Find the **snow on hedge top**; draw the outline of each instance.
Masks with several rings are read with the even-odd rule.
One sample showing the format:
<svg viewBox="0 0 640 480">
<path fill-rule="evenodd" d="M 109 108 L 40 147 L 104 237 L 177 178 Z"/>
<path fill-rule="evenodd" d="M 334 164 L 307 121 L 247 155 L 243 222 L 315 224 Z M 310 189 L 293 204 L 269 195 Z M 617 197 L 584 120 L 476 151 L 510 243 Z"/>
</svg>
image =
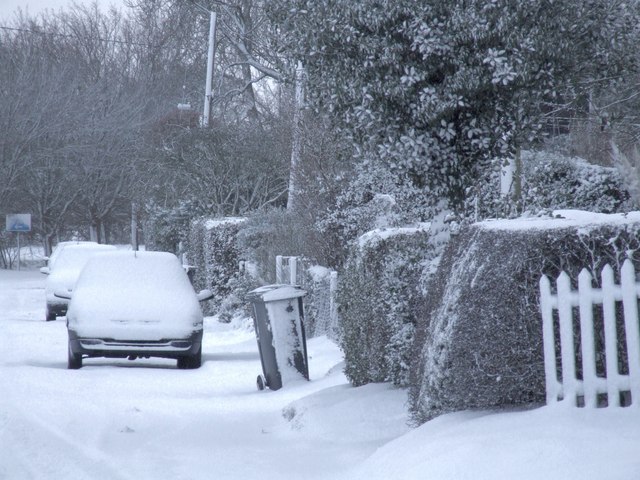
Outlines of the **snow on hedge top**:
<svg viewBox="0 0 640 480">
<path fill-rule="evenodd" d="M 307 271 L 311 276 L 314 282 L 320 282 L 326 278 L 331 274 L 332 270 L 326 267 L 317 265 L 314 265 L 309 267 Z"/>
<path fill-rule="evenodd" d="M 606 214 L 579 210 L 555 210 L 550 217 L 524 217 L 512 219 L 486 220 L 475 224 L 483 228 L 495 230 L 522 230 L 539 229 L 537 230 L 575 227 L 582 228 L 612 224 L 620 225 L 625 224 L 640 223 L 640 211 L 625 213 Z"/>
<path fill-rule="evenodd" d="M 386 240 L 395 236 L 404 235 L 412 235 L 418 232 L 429 232 L 431 225 L 428 221 L 424 223 L 419 223 L 413 227 L 380 228 L 369 231 L 359 237 L 358 242 L 360 249 L 373 246 L 380 241 Z"/>
<path fill-rule="evenodd" d="M 183 268 L 175 255 L 164 252 L 115 251 L 91 258 L 82 272 L 73 295 L 68 313 L 69 325 L 81 336 L 94 336 L 100 338 L 155 340 L 162 338 L 183 338 L 202 326 L 202 313 L 194 291 Z"/>
<path fill-rule="evenodd" d="M 204 226 L 208 230 L 215 228 L 223 224 L 230 224 L 241 223 L 247 220 L 245 217 L 226 217 L 219 219 L 209 219 L 205 221 Z"/>
</svg>

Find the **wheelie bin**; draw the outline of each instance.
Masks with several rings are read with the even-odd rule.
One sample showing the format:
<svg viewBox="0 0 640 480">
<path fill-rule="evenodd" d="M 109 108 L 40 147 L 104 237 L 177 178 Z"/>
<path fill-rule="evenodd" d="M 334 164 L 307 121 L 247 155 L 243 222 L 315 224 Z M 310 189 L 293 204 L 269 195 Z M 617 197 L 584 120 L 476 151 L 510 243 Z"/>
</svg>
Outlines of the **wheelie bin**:
<svg viewBox="0 0 640 480">
<path fill-rule="evenodd" d="M 252 303 L 253 318 L 263 374 L 257 376 L 257 387 L 262 391 L 265 387 L 273 390 L 279 390 L 286 382 L 302 378 L 309 380 L 306 340 L 304 324 L 303 298 L 307 292 L 297 286 L 280 284 L 274 284 L 261 287 L 248 293 L 247 299 Z"/>
</svg>

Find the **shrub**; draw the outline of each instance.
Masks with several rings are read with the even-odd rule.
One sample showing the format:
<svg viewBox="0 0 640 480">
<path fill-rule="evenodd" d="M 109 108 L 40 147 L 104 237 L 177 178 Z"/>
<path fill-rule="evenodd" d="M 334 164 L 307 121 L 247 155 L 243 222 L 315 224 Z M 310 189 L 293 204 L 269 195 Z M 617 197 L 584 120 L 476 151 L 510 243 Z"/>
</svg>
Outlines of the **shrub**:
<svg viewBox="0 0 640 480">
<path fill-rule="evenodd" d="M 339 279 L 338 298 L 340 317 L 340 345 L 345 355 L 345 373 L 354 386 L 373 382 L 390 381 L 397 385 L 406 385 L 408 379 L 409 359 L 416 320 L 416 310 L 422 298 L 420 281 L 425 262 L 433 259 L 434 247 L 430 244 L 428 229 L 422 228 L 376 230 L 363 235 L 352 251 L 343 274 Z"/>
<path fill-rule="evenodd" d="M 523 219 L 481 223 L 465 227 L 451 241 L 444 252 L 439 268 L 429 284 L 429 295 L 417 328 L 411 372 L 410 408 L 413 419 L 419 424 L 440 414 L 459 410 L 543 402 L 545 395 L 541 316 L 539 312 L 539 279 L 543 273 L 554 279 L 564 270 L 575 283 L 583 267 L 598 274 L 606 263 L 617 269 L 628 254 L 634 261 L 640 260 L 640 221 L 628 219 L 621 215 L 601 215 L 585 212 L 592 220 L 591 224 L 580 224 L 559 218 L 554 220 L 531 219 L 527 227 L 522 227 Z"/>
<path fill-rule="evenodd" d="M 239 266 L 241 258 L 237 243 L 237 236 L 240 225 L 246 220 L 243 218 L 228 217 L 219 219 L 211 219 L 203 218 L 192 221 L 186 244 L 186 258 L 190 265 L 195 266 L 194 287 L 198 290 L 206 288 L 211 290 L 215 297 L 204 306 L 205 313 L 210 314 L 219 309 L 227 297 L 234 292 L 234 288 L 238 285 L 241 274 Z"/>
<path fill-rule="evenodd" d="M 146 250 L 164 251 L 178 254 L 180 249 L 180 244 L 187 236 L 189 229 L 189 221 L 191 217 L 191 209 L 187 204 L 182 204 L 173 208 L 163 208 L 156 205 L 149 205 L 146 209 L 146 217 L 143 223 L 143 230 Z"/>
<path fill-rule="evenodd" d="M 276 255 L 304 257 L 312 263 L 322 263 L 323 258 L 316 247 L 317 236 L 315 231 L 306 222 L 302 215 L 281 209 L 272 209 L 264 211 L 256 212 L 242 225 L 238 235 L 239 247 L 246 259 L 255 264 L 256 274 L 264 283 L 275 283 L 275 275 Z"/>
<path fill-rule="evenodd" d="M 612 213 L 630 210 L 633 205 L 620 174 L 616 169 L 589 164 L 582 159 L 550 152 L 534 151 L 523 151 L 522 156 L 522 193 L 519 209 L 533 213 L 567 208 L 588 210 L 601 213 Z M 475 194 L 470 196 L 466 213 L 471 216 L 477 215 L 477 219 L 510 217 L 516 212 L 511 201 L 500 196 L 500 167 L 503 159 L 494 159 L 492 168 L 487 170 L 485 178 L 478 182 Z"/>
</svg>

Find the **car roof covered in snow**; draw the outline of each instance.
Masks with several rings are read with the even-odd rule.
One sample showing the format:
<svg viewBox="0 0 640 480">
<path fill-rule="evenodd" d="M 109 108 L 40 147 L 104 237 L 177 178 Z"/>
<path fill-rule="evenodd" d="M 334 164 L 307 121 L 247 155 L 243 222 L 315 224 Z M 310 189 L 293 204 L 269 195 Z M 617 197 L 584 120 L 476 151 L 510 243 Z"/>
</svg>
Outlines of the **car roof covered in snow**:
<svg viewBox="0 0 640 480">
<path fill-rule="evenodd" d="M 173 318 L 186 316 L 201 321 L 202 313 L 194 290 L 178 258 L 172 253 L 163 252 L 119 250 L 92 257 L 83 270 L 74 290 L 69 315 L 79 314 L 84 317 L 90 317 L 98 321 L 111 318 L 151 318 L 169 321 Z"/>
<path fill-rule="evenodd" d="M 63 250 L 60 251 L 55 261 L 55 268 L 52 273 L 55 273 L 63 269 L 80 271 L 91 257 L 101 253 L 115 251 L 116 247 L 112 245 L 99 244 L 95 243 L 84 243 L 80 244 L 74 244 L 66 245 Z"/>
</svg>

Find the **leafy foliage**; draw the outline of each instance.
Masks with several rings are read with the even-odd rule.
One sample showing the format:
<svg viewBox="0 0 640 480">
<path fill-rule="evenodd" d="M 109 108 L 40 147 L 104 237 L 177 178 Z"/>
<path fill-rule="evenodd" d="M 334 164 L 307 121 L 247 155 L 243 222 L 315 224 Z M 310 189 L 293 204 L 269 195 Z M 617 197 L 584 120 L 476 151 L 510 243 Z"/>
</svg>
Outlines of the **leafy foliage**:
<svg viewBox="0 0 640 480">
<path fill-rule="evenodd" d="M 512 155 L 516 147 L 534 140 L 543 127 L 543 118 L 558 106 L 578 105 L 588 93 L 608 85 L 608 80 L 636 67 L 634 45 L 638 5 L 626 2 L 601 0 L 561 2 L 542 0 L 515 2 L 510 0 L 478 1 L 395 1 L 297 0 L 273 2 L 269 8 L 270 17 L 280 26 L 280 48 L 289 55 L 303 60 L 307 69 L 310 103 L 320 110 L 332 112 L 337 125 L 347 133 L 361 159 L 378 162 L 391 171 L 396 189 L 421 192 L 429 197 L 431 206 L 446 196 L 457 206 L 463 201 L 468 187 L 474 185 L 491 157 Z M 415 198 L 416 194 L 385 191 L 399 200 Z M 401 210 L 410 210 L 410 205 L 401 204 Z"/>
</svg>

